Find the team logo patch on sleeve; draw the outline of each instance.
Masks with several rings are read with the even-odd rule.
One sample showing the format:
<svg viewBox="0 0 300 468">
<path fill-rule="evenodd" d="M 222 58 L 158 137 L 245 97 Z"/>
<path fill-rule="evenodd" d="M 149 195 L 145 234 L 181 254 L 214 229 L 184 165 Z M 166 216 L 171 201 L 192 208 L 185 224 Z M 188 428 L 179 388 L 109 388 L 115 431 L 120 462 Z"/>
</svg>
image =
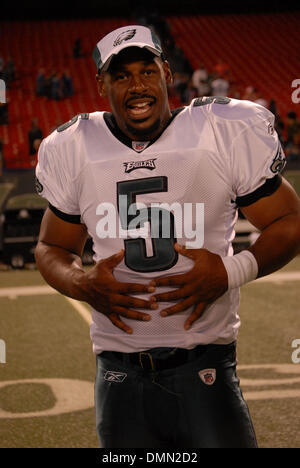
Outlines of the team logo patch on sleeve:
<svg viewBox="0 0 300 468">
<path fill-rule="evenodd" d="M 277 152 L 275 158 L 274 157 L 271 167 L 270 165 L 270 170 L 275 174 L 276 174 L 282 171 L 284 168 L 286 164 L 286 159 L 282 150 L 281 144 L 279 143 Z"/>
<path fill-rule="evenodd" d="M 212 96 L 208 97 L 204 96 L 202 97 L 196 98 L 193 103 L 194 108 L 195 107 L 204 106 L 212 103 L 221 104 L 227 104 L 231 102 L 230 98 L 223 96 Z"/>
<path fill-rule="evenodd" d="M 216 369 L 206 369 L 199 371 L 198 374 L 204 384 L 209 385 L 213 385 L 216 380 Z"/>
<path fill-rule="evenodd" d="M 43 186 L 40 181 L 39 181 L 37 177 L 35 179 L 35 187 L 38 194 L 40 194 L 43 190 Z"/>
</svg>

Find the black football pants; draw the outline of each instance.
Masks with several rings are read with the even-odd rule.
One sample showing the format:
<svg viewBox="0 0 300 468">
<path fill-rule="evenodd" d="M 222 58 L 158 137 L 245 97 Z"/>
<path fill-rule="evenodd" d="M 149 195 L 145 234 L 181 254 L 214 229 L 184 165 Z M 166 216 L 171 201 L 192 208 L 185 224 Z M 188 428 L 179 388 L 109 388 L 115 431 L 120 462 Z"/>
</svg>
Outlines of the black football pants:
<svg viewBox="0 0 300 468">
<path fill-rule="evenodd" d="M 228 345 L 208 345 L 206 352 L 196 359 L 174 368 L 158 371 L 144 370 L 137 364 L 127 364 L 114 357 L 114 353 L 105 352 L 97 356 L 97 374 L 95 384 L 96 424 L 101 448 L 257 448 L 257 442 L 247 406 L 243 398 L 236 373 L 236 362 L 235 343 Z M 208 368 L 209 372 L 201 372 Z"/>
</svg>

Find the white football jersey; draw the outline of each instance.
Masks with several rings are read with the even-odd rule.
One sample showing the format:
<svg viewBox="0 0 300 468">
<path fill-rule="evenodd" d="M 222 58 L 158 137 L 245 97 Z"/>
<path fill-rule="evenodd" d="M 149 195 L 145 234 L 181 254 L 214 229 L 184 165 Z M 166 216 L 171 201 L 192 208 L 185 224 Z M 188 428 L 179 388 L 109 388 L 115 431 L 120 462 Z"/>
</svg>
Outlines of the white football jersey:
<svg viewBox="0 0 300 468">
<path fill-rule="evenodd" d="M 50 134 L 41 144 L 36 172 L 39 193 L 48 200 L 54 212 L 68 221 L 85 223 L 92 239 L 96 262 L 125 248 L 125 258 L 113 271 L 118 281 L 148 283 L 152 278 L 184 273 L 191 269 L 193 261 L 174 252 L 173 245 L 175 240 L 191 248 L 204 248 L 222 256 L 233 255 L 232 243 L 238 207 L 248 205 L 274 192 L 280 184 L 279 172 L 284 165 L 284 157 L 274 126 L 274 116 L 266 109 L 252 102 L 225 98 L 210 97 L 194 99 L 190 105 L 176 111 L 171 121 L 160 136 L 151 142 L 129 142 L 117 129 L 111 114 L 102 112 L 79 115 Z M 151 321 L 143 322 L 121 318 L 133 328 L 133 333 L 128 335 L 113 325 L 107 317 L 92 309 L 91 337 L 95 354 L 106 350 L 134 352 L 161 346 L 187 348 L 192 348 L 199 344 L 228 343 L 236 339 L 240 321 L 238 313 L 239 288 L 227 292 L 207 308 L 204 313 L 187 332 L 183 328 L 185 320 L 192 313 L 192 308 L 173 316 L 161 317 L 159 311 L 175 303 L 159 303 L 159 308 L 150 312 L 152 316 Z M 164 292 L 172 288 L 158 288 L 156 292 Z M 151 294 L 137 296 L 145 299 Z"/>
</svg>

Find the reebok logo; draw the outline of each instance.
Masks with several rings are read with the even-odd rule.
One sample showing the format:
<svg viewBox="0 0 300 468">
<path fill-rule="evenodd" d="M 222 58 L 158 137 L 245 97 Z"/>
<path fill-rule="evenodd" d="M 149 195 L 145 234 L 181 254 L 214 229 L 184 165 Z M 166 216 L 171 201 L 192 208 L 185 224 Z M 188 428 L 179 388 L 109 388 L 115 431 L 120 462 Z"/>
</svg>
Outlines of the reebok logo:
<svg viewBox="0 0 300 468">
<path fill-rule="evenodd" d="M 128 374 L 114 371 L 107 371 L 104 376 L 104 380 L 111 382 L 116 382 L 120 383 L 124 381 Z"/>
</svg>

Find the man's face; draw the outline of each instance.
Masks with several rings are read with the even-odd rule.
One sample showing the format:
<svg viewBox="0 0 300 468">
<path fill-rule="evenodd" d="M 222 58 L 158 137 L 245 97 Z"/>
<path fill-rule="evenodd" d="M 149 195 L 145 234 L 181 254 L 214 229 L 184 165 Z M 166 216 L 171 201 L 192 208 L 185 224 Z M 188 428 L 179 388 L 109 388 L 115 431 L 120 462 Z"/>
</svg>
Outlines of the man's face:
<svg viewBox="0 0 300 468">
<path fill-rule="evenodd" d="M 133 140 L 149 140 L 155 137 L 164 129 L 170 118 L 171 114 L 168 100 L 167 83 L 172 82 L 172 75 L 168 63 L 156 57 L 147 50 L 134 47 L 130 47 L 119 53 L 112 61 L 108 71 L 97 75 L 98 87 L 101 96 L 107 96 L 109 100 L 113 114 L 119 127 L 127 136 Z"/>
</svg>

